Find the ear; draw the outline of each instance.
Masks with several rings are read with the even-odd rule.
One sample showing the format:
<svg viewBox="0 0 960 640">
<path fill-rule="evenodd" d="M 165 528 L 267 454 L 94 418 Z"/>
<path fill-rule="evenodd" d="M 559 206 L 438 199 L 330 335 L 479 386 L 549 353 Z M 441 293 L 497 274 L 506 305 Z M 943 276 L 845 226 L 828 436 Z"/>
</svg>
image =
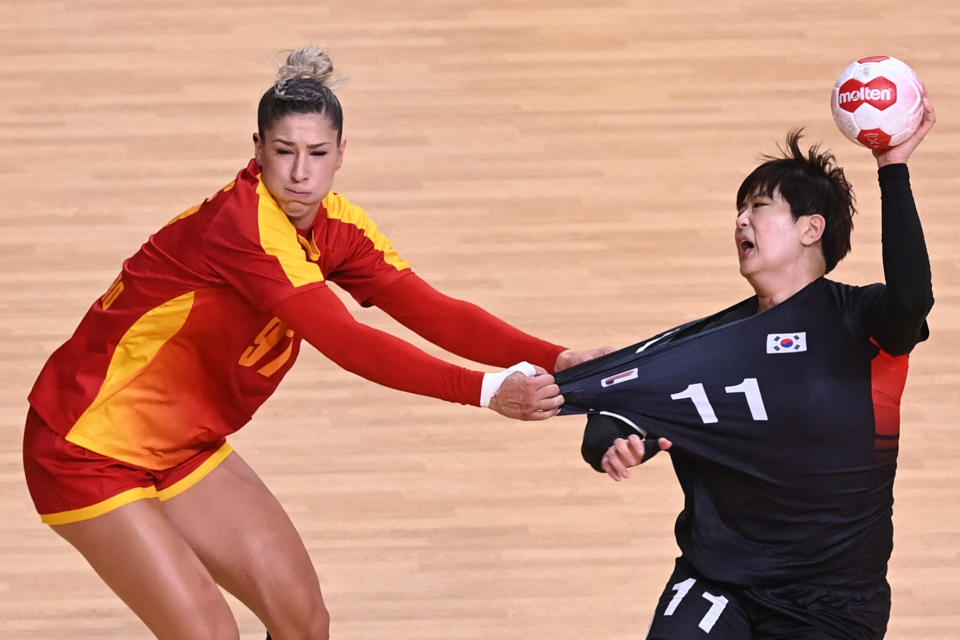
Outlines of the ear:
<svg viewBox="0 0 960 640">
<path fill-rule="evenodd" d="M 343 137 L 339 145 L 338 154 L 338 159 L 336 169 L 338 171 L 341 167 L 343 162 L 345 150 L 347 145 L 347 139 Z"/>
<path fill-rule="evenodd" d="M 258 133 L 254 131 L 252 138 L 254 145 L 254 156 L 258 164 L 262 167 L 263 165 L 263 151 L 264 153 L 262 142 Z"/>
<path fill-rule="evenodd" d="M 825 218 L 819 214 L 812 214 L 801 217 L 801 219 L 805 225 L 801 239 L 803 246 L 810 246 L 815 244 L 820 241 L 825 230 L 826 224 Z"/>
</svg>

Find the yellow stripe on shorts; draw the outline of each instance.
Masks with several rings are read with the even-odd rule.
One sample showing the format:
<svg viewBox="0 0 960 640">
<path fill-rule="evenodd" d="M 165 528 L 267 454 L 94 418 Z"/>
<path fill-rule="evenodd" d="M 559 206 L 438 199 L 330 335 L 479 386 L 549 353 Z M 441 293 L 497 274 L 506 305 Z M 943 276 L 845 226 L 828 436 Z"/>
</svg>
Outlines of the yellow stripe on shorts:
<svg viewBox="0 0 960 640">
<path fill-rule="evenodd" d="M 141 499 L 156 498 L 158 494 L 156 487 L 139 487 L 128 490 L 93 505 L 77 509 L 49 514 L 41 514 L 41 520 L 45 523 L 51 525 L 62 525 L 91 519 L 105 514 L 122 506 Z"/>
<path fill-rule="evenodd" d="M 193 471 L 189 474 L 169 487 L 163 489 L 158 492 L 158 496 L 161 501 L 166 501 L 182 493 L 196 484 L 201 480 L 208 475 L 228 457 L 234 451 L 229 442 L 225 444 Z"/>
</svg>

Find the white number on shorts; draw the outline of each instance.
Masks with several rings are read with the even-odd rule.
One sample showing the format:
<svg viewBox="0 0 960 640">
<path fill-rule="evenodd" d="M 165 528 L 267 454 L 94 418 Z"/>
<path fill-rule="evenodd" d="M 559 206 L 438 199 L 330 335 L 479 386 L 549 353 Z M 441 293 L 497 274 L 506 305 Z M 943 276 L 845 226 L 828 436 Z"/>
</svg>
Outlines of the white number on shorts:
<svg viewBox="0 0 960 640">
<path fill-rule="evenodd" d="M 698 626 L 706 633 L 710 632 L 728 602 L 727 597 L 715 595 L 705 592 L 700 595 L 705 599 L 712 604 L 706 615 L 701 620 Z"/>
<path fill-rule="evenodd" d="M 700 595 L 711 604 L 710 608 L 700 621 L 698 627 L 706 633 L 710 632 L 728 603 L 728 599 L 720 595 L 715 595 L 705 591 Z M 680 603 L 696 582 L 696 578 L 689 578 L 681 582 L 674 584 L 671 588 L 675 593 L 664 612 L 664 616 L 672 616 Z"/>
<path fill-rule="evenodd" d="M 673 584 L 672 590 L 676 592 L 664 613 L 665 616 L 672 616 L 674 612 L 696 581 L 693 577 L 688 579 L 674 585 Z"/>
<path fill-rule="evenodd" d="M 743 393 L 746 399 L 752 418 L 757 421 L 766 421 L 768 418 L 756 378 L 746 378 L 738 384 L 724 387 L 726 394 Z M 695 383 L 687 386 L 683 391 L 671 394 L 671 400 L 691 399 L 702 421 L 706 424 L 718 422 L 718 419 L 707 396 L 702 383 Z"/>
</svg>

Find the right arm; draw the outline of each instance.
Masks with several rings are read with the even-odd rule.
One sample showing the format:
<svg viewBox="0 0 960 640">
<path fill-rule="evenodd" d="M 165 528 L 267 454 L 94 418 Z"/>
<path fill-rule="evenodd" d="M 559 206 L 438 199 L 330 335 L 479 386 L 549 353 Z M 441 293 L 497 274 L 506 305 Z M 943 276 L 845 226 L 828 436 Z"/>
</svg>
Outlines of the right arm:
<svg viewBox="0 0 960 640">
<path fill-rule="evenodd" d="M 493 375 L 467 369 L 441 360 L 394 336 L 357 322 L 342 303 L 327 286 L 312 288 L 284 299 L 273 308 L 273 313 L 323 354 L 345 369 L 374 382 L 399 390 L 463 404 L 482 406 L 481 395 L 485 375 Z M 515 374 L 507 377 L 488 403 L 490 408 L 508 417 L 530 420 L 544 419 L 556 414 L 562 401 L 552 377 L 548 375 L 527 376 Z"/>
</svg>

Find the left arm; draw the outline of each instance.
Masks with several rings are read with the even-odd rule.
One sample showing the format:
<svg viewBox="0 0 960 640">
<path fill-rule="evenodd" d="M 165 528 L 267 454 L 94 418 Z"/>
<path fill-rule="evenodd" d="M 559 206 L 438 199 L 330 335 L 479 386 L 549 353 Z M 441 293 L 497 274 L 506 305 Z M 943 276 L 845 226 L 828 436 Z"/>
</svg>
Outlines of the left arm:
<svg viewBox="0 0 960 640">
<path fill-rule="evenodd" d="M 932 284 L 930 266 L 922 229 L 910 187 L 908 170 L 906 164 L 894 164 L 881 167 L 879 172 L 882 200 L 882 255 L 886 288 L 874 304 L 866 321 L 866 329 L 884 350 L 893 355 L 908 354 L 915 344 L 925 338 L 925 319 L 933 304 Z"/>
<path fill-rule="evenodd" d="M 607 415 L 599 414 L 591 414 L 588 418 L 583 437 L 581 451 L 583 459 L 598 472 L 606 472 L 615 482 L 630 478 L 629 467 L 637 466 L 645 462 L 662 450 L 669 450 L 673 443 L 665 438 L 641 438 L 634 429 L 630 428 L 622 421 Z"/>
<path fill-rule="evenodd" d="M 453 353 L 473 361 L 500 367 L 507 367 L 519 361 L 526 360 L 549 371 L 557 370 L 558 356 L 568 351 L 565 347 L 547 342 L 519 330 L 474 304 L 444 295 L 411 271 L 386 287 L 369 300 L 402 324 L 433 343 Z"/>
<path fill-rule="evenodd" d="M 935 113 L 929 99 L 924 97 L 924 118 L 914 135 L 902 144 L 887 150 L 875 152 L 877 160 L 882 202 L 881 214 L 883 267 L 886 286 L 884 293 L 877 301 L 867 322 L 867 328 L 884 350 L 893 355 L 901 355 L 909 352 L 915 344 L 925 338 L 925 319 L 933 304 L 932 284 L 929 260 L 919 217 L 910 186 L 906 161 L 936 121 Z"/>
<path fill-rule="evenodd" d="M 486 406 L 507 417 L 529 420 L 548 418 L 556 414 L 562 401 L 551 375 L 524 376 L 507 371 L 489 374 L 469 370 L 438 359 L 391 335 L 357 322 L 327 286 L 310 288 L 286 298 L 271 309 L 279 318 L 327 357 L 343 368 L 374 382 L 403 391 L 476 406 Z"/>
</svg>

